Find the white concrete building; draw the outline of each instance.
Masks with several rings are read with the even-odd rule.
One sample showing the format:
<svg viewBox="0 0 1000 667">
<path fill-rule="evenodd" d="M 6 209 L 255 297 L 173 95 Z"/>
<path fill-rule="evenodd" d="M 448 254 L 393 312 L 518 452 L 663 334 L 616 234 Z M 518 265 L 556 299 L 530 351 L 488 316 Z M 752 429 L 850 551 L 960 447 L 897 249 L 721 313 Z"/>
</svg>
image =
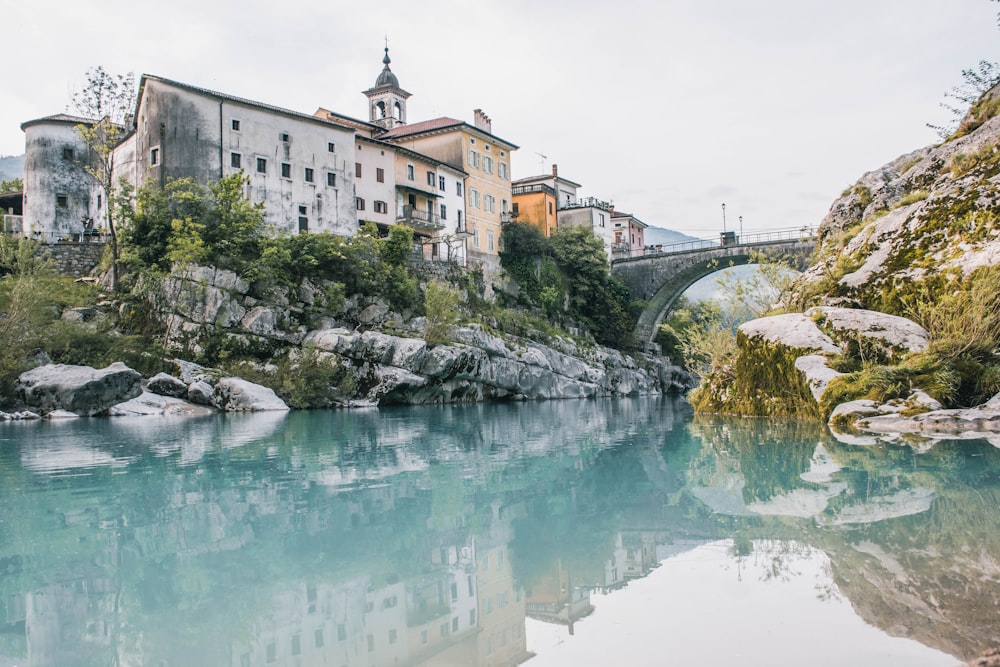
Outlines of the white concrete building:
<svg viewBox="0 0 1000 667">
<path fill-rule="evenodd" d="M 200 183 L 207 183 L 243 170 L 250 178 L 248 197 L 252 201 L 265 203 L 267 225 L 286 232 L 316 231 L 347 235 L 357 230 L 354 185 L 354 130 L 328 120 L 144 74 L 140 82 L 133 140 L 137 158 L 132 178 L 139 185 L 150 179 L 162 185 L 172 178 L 192 177 Z"/>
</svg>

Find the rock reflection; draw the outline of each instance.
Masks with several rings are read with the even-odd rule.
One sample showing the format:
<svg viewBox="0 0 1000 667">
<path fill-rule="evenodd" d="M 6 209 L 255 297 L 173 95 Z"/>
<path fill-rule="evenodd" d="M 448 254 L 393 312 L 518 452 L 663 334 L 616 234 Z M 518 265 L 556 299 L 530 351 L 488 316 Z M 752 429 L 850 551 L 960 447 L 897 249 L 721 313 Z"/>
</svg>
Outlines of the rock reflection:
<svg viewBox="0 0 1000 667">
<path fill-rule="evenodd" d="M 747 559 L 776 579 L 796 576 L 793 564 L 816 549 L 826 554 L 833 583 L 817 594 L 846 597 L 869 624 L 961 657 L 972 657 L 1000 634 L 996 611 L 1000 598 L 1000 451 L 981 442 L 940 443 L 926 452 L 882 445 L 860 448 L 840 443 L 813 426 L 766 421 L 691 420 L 686 404 L 662 399 L 430 407 L 269 415 L 264 419 L 214 418 L 156 422 L 155 428 L 98 419 L 1 431 L 0 466 L 0 664 L 55 665 L 119 664 L 316 665 L 515 665 L 527 660 L 526 617 L 575 629 L 594 609 L 592 595 L 612 592 L 648 574 L 666 558 L 724 540 L 738 575 Z"/>
</svg>

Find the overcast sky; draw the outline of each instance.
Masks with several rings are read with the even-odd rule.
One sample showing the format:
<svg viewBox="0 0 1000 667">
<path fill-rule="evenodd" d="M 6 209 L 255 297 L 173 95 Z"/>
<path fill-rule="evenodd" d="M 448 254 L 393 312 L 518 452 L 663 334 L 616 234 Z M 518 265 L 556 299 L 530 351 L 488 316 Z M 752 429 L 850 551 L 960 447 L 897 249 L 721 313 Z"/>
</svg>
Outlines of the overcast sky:
<svg viewBox="0 0 1000 667">
<path fill-rule="evenodd" d="M 513 159 L 513 178 L 548 173 L 556 162 L 561 175 L 584 185 L 582 194 L 609 200 L 648 223 L 706 237 L 721 231 L 724 202 L 728 229 L 736 229 L 741 214 L 745 231 L 817 225 L 840 192 L 865 172 L 938 139 L 925 124 L 947 122 L 942 93 L 961 81 L 961 71 L 983 60 L 1000 60 L 999 4 L 985 0 L 757 0 L 559 0 L 439 0 L 409 1 L 117 0 L 28 0 L 4 3 L 2 43 L 9 63 L 0 108 L 0 155 L 24 153 L 20 122 L 64 111 L 73 91 L 82 87 L 87 68 L 99 65 L 112 72 L 149 73 L 310 114 L 319 106 L 367 120 L 365 91 L 380 73 L 384 34 L 388 36 L 393 70 L 407 92 L 410 123 L 444 115 L 472 122 L 472 109 L 481 107 L 493 120 L 493 133 L 520 146 Z"/>
</svg>

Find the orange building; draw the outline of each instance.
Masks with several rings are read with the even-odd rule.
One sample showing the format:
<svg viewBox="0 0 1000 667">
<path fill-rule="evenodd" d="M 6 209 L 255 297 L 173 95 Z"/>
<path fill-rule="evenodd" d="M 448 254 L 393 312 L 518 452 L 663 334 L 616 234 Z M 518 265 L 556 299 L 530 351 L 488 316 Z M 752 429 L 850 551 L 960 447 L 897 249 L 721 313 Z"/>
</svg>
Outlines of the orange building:
<svg viewBox="0 0 1000 667">
<path fill-rule="evenodd" d="M 534 226 L 548 238 L 557 228 L 557 212 L 562 205 L 570 205 L 576 198 L 576 190 L 580 184 L 558 176 L 558 165 L 553 165 L 551 175 L 534 176 L 516 180 L 512 184 L 512 199 L 513 203 L 512 216 L 514 220 Z"/>
</svg>

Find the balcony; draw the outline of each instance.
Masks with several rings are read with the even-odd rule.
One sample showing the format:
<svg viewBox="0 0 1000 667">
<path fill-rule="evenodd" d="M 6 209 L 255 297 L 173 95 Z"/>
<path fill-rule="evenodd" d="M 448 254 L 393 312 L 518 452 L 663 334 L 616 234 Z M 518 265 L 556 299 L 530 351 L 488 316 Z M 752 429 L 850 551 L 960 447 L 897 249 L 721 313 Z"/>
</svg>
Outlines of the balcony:
<svg viewBox="0 0 1000 667">
<path fill-rule="evenodd" d="M 445 225 L 437 215 L 419 209 L 413 206 L 408 205 L 397 211 L 396 223 L 408 226 L 419 232 L 435 232 L 444 229 Z"/>
<path fill-rule="evenodd" d="M 512 187 L 512 196 L 520 195 L 532 193 L 544 193 L 556 197 L 556 191 L 551 187 L 544 184 L 530 184 L 528 185 L 517 185 Z"/>
<path fill-rule="evenodd" d="M 571 202 L 560 202 L 558 208 L 562 210 L 580 208 L 597 208 L 606 211 L 611 211 L 612 204 L 609 202 L 597 199 L 593 197 L 587 197 Z"/>
</svg>

